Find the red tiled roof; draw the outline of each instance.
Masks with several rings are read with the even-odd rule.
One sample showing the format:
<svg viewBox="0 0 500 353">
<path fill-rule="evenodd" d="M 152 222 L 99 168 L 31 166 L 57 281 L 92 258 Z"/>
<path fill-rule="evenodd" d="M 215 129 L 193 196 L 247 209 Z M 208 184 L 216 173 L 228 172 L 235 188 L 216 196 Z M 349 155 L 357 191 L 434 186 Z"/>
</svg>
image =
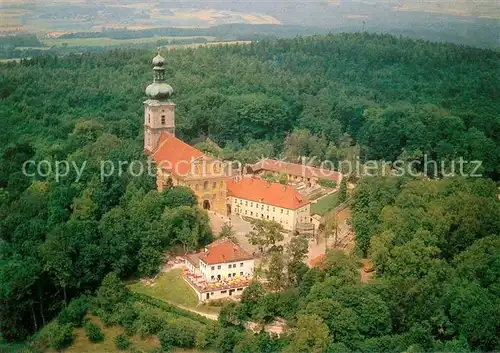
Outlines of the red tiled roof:
<svg viewBox="0 0 500 353">
<path fill-rule="evenodd" d="M 320 254 L 320 255 L 314 258 L 310 261 L 310 267 L 313 268 L 319 268 L 321 267 L 321 263 L 323 260 L 325 256 L 325 254 Z"/>
<path fill-rule="evenodd" d="M 314 177 L 320 179 L 326 179 L 336 181 L 339 185 L 342 178 L 342 173 L 325 169 L 317 168 L 301 164 L 292 163 L 281 161 L 269 159 L 263 159 L 255 164 L 248 166 L 255 172 L 261 170 L 276 172 L 282 172 L 287 174 L 309 178 Z"/>
<path fill-rule="evenodd" d="M 246 177 L 238 181 L 234 180 L 231 180 L 226 183 L 228 195 L 246 200 L 268 204 L 274 206 L 290 209 L 296 209 L 310 203 L 305 199 L 292 187 L 255 178 Z"/>
<path fill-rule="evenodd" d="M 207 250 L 203 252 L 198 253 L 197 256 L 204 262 L 208 264 L 214 264 L 249 260 L 254 258 L 239 246 L 233 242 L 225 239 L 224 241 L 217 241 L 207 246 Z"/>
<path fill-rule="evenodd" d="M 203 153 L 195 148 L 187 144 L 170 133 L 162 132 L 158 142 L 158 146 L 151 155 L 152 159 L 159 165 L 176 175 L 181 176 L 187 176 L 191 169 L 191 162 L 196 159 L 203 157 Z"/>
</svg>

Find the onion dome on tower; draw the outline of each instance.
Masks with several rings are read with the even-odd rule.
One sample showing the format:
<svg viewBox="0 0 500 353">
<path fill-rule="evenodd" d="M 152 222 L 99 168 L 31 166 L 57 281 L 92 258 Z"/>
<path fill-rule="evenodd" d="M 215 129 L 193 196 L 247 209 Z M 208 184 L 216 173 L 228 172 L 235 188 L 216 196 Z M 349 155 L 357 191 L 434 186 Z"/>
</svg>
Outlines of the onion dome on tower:
<svg viewBox="0 0 500 353">
<path fill-rule="evenodd" d="M 160 51 L 158 48 L 157 54 L 152 61 L 154 73 L 154 81 L 147 87 L 145 92 L 148 97 L 154 100 L 165 100 L 169 98 L 172 94 L 173 90 L 171 86 L 165 82 L 165 67 L 164 69 L 165 59 L 160 55 Z"/>
</svg>

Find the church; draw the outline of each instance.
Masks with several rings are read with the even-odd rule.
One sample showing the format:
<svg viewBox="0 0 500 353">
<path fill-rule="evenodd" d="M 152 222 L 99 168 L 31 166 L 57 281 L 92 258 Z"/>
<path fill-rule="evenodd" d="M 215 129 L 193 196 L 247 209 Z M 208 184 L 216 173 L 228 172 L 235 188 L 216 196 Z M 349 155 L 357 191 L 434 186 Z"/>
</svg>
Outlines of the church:
<svg viewBox="0 0 500 353">
<path fill-rule="evenodd" d="M 165 81 L 165 59 L 159 54 L 152 60 L 154 75 L 154 80 L 146 89 L 146 94 L 148 98 L 144 103 L 144 150 L 155 162 L 157 166 L 157 189 L 161 192 L 171 177 L 173 185 L 185 186 L 190 188 L 195 194 L 199 203 L 204 209 L 210 210 L 227 216 L 227 205 L 226 182 L 227 178 L 224 173 L 222 162 L 218 159 L 207 155 L 179 139 L 175 135 L 175 104 L 169 101 L 174 89 Z"/>
<path fill-rule="evenodd" d="M 144 151 L 155 161 L 157 168 L 157 190 L 161 192 L 169 182 L 169 178 L 174 186 L 187 186 L 195 193 L 199 205 L 203 208 L 226 216 L 232 213 L 252 218 L 273 220 L 281 224 L 284 229 L 292 231 L 296 228 L 297 224 L 310 222 L 310 203 L 293 188 L 276 183 L 269 182 L 253 177 L 243 177 L 232 178 L 227 175 L 223 162 L 219 159 L 204 153 L 184 142 L 175 136 L 175 105 L 170 99 L 174 89 L 165 81 L 165 59 L 158 53 L 152 62 L 154 74 L 154 80 L 146 89 L 146 94 L 148 98 L 144 103 Z"/>
</svg>

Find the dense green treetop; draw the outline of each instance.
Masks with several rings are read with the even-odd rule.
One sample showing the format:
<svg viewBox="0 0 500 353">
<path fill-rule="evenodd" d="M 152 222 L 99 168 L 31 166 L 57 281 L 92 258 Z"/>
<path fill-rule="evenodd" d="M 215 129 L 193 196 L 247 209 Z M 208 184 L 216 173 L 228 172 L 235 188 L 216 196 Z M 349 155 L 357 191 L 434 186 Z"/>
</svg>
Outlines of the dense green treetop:
<svg viewBox="0 0 500 353">
<path fill-rule="evenodd" d="M 143 91 L 152 78 L 149 66 L 152 53 L 140 51 L 115 51 L 110 53 L 47 57 L 0 65 L 0 244 L 0 330 L 5 340 L 22 339 L 51 320 L 71 299 L 96 288 L 110 271 L 122 278 L 134 275 L 152 276 L 159 269 L 166 248 L 194 249 L 212 239 L 206 213 L 195 206 L 195 197 L 188 189 L 171 187 L 161 193 L 155 191 L 154 175 L 133 176 L 118 161 L 146 161 L 142 147 Z M 498 181 L 500 173 L 500 57 L 498 52 L 363 33 L 307 37 L 231 46 L 176 50 L 165 53 L 167 82 L 175 88 L 177 135 L 190 143 L 212 140 L 211 150 L 222 157 L 254 162 L 263 155 L 293 159 L 303 155 L 336 161 L 346 159 L 424 160 L 424 155 L 448 162 L 461 158 L 482 160 L 481 174 Z M 304 243 L 298 240 L 287 250 L 274 245 L 277 235 L 265 241 L 264 228 L 256 241 L 269 254 L 270 274 L 277 279 L 270 291 L 253 285 L 239 306 L 227 311 L 229 318 L 212 345 L 221 351 L 232 351 L 241 340 L 240 351 L 262 350 L 315 351 L 498 350 L 498 243 L 500 212 L 496 185 L 490 180 L 454 178 L 439 180 L 396 178 L 363 179 L 354 193 L 352 209 L 358 253 L 372 257 L 376 271 L 376 283 L 368 285 L 359 283 L 356 259 L 334 252 L 326 256 L 324 269 L 309 269 L 302 263 Z M 249 318 L 265 324 L 277 317 L 284 317 L 292 329 L 281 339 L 241 338 L 241 328 L 233 324 Z M 22 172 L 23 163 L 31 159 L 35 162 L 46 160 L 53 169 L 57 161 L 69 161 L 70 171 L 58 181 L 54 175 L 26 177 Z M 164 345 L 195 343 L 194 329 L 186 336 L 171 336 L 173 332 L 161 334 Z M 119 171 L 103 179 L 99 175 L 103 159 Z M 336 319 L 318 309 L 330 307 Z M 36 171 L 35 165 L 28 166 L 28 172 Z M 107 277 L 111 288 L 116 279 Z"/>
</svg>

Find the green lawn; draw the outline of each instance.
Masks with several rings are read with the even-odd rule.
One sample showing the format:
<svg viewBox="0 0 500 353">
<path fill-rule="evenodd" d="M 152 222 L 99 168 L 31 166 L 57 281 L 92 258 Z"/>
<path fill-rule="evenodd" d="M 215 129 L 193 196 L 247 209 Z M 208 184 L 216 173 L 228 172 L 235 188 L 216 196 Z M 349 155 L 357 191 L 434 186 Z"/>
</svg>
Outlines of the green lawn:
<svg viewBox="0 0 500 353">
<path fill-rule="evenodd" d="M 146 286 L 139 281 L 129 287 L 132 291 L 148 295 L 155 298 L 175 304 L 193 308 L 197 306 L 198 300 L 195 292 L 182 278 L 182 269 L 175 269 L 165 273 L 161 273 L 153 285 L 149 286 Z"/>
<path fill-rule="evenodd" d="M 51 39 L 44 39 L 43 41 L 44 45 L 49 46 L 56 45 L 60 47 L 65 43 L 70 47 L 89 46 L 108 46 L 126 44 L 149 43 L 155 43 L 160 40 L 185 39 L 189 39 L 196 38 L 200 37 L 205 38 L 209 41 L 213 40 L 214 37 L 205 36 L 187 37 L 157 36 L 153 36 L 155 37 L 126 39 L 120 40 L 105 37 L 103 38 L 83 38 Z"/>
<path fill-rule="evenodd" d="M 325 215 L 327 213 L 332 210 L 339 204 L 338 199 L 338 193 L 336 192 L 337 193 L 330 194 L 322 198 L 316 203 L 312 203 L 311 206 L 311 214 L 317 214 L 321 216 Z"/>
</svg>

